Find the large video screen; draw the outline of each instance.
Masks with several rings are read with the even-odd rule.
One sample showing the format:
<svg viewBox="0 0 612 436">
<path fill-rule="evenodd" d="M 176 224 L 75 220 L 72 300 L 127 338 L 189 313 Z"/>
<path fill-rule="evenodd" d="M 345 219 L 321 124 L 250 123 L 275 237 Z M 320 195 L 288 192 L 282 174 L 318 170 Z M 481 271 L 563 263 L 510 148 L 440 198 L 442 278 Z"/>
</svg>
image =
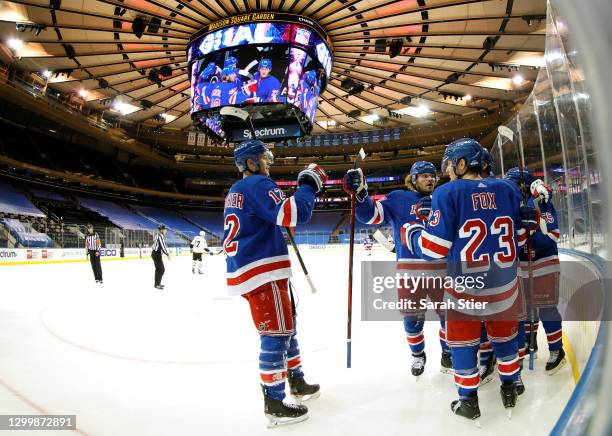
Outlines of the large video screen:
<svg viewBox="0 0 612 436">
<path fill-rule="evenodd" d="M 328 44 L 313 29 L 300 25 L 282 22 L 265 22 L 261 23 L 252 23 L 223 28 L 197 38 L 190 43 L 188 54 L 188 61 L 199 59 L 211 53 L 241 46 L 286 44 L 299 45 L 306 51 L 314 54 L 326 73 L 326 79 L 331 75 L 332 57 Z"/>
<path fill-rule="evenodd" d="M 236 106 L 267 103 L 289 103 L 301 110 L 313 124 L 322 82 L 325 73 L 319 63 L 301 48 L 284 45 L 260 46 L 249 45 L 230 50 L 212 52 L 191 64 L 191 113 L 199 112 L 214 108 L 232 105 Z M 208 127 L 207 120 L 200 118 Z"/>
</svg>

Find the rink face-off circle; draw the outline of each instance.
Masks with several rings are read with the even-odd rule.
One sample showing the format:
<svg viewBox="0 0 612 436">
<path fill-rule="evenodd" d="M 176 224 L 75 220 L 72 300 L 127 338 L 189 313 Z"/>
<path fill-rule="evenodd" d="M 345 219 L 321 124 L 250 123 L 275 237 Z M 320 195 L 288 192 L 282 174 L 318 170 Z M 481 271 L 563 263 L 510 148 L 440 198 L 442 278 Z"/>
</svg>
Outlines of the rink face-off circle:
<svg viewBox="0 0 612 436">
<path fill-rule="evenodd" d="M 104 286 L 94 284 L 89 264 L 83 263 L 2 267 L 3 280 L 11 285 L 3 287 L 0 314 L 0 405 L 5 413 L 39 413 L 32 404 L 50 413 L 77 414 L 77 427 L 87 434 L 135 435 L 268 434 L 263 416 L 258 367 L 259 338 L 251 321 L 247 303 L 241 297 L 229 298 L 225 295 L 223 256 L 204 257 L 206 275 L 192 275 L 190 257 L 176 257 L 166 264 L 165 291 L 153 290 L 153 267 L 151 259 L 103 262 Z M 437 322 L 428 322 L 425 329 L 427 366 L 418 383 L 410 374 L 411 358 L 401 322 L 362 322 L 360 315 L 360 284 L 356 279 L 353 325 L 353 368 L 346 370 L 346 249 L 303 250 L 304 259 L 319 292 L 311 295 L 298 267 L 294 269 L 294 284 L 298 291 L 298 333 L 306 380 L 321 384 L 322 395 L 310 405 L 310 420 L 279 431 L 302 435 L 323 434 L 388 435 L 405 434 L 406 429 L 421 429 L 431 434 L 474 434 L 474 425 L 451 415 L 449 404 L 457 396 L 451 376 L 439 372 L 440 351 Z M 542 336 L 535 371 L 523 371 L 526 390 L 509 421 L 500 401 L 498 380 L 480 388 L 481 424 L 485 431 L 501 435 L 548 434 L 574 387 L 568 364 L 554 378 L 545 375 L 546 345 Z M 360 248 L 356 253 L 357 279 L 361 260 L 390 260 L 392 255 L 377 249 L 370 258 Z"/>
</svg>

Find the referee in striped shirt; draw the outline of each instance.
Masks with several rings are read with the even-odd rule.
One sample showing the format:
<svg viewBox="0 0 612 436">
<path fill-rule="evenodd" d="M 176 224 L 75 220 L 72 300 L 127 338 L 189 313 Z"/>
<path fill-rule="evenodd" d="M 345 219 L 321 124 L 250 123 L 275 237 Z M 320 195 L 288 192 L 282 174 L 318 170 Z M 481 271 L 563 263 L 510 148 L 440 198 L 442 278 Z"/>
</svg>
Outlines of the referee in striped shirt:
<svg viewBox="0 0 612 436">
<path fill-rule="evenodd" d="M 154 287 L 157 289 L 164 289 L 164 285 L 161 284 L 161 281 L 164 274 L 165 270 L 164 264 L 162 258 L 162 254 L 167 256 L 168 260 L 170 260 L 170 256 L 166 245 L 165 240 L 166 227 L 163 224 L 159 226 L 159 231 L 155 238 L 154 242 L 152 246 L 152 253 L 151 255 L 155 265 L 155 282 Z"/>
<path fill-rule="evenodd" d="M 101 266 L 100 253 L 101 243 L 100 238 L 97 232 L 95 232 L 92 224 L 87 224 L 87 235 L 85 239 L 86 256 L 88 254 L 91 265 L 96 283 L 103 284 L 102 275 L 102 270 Z"/>
</svg>

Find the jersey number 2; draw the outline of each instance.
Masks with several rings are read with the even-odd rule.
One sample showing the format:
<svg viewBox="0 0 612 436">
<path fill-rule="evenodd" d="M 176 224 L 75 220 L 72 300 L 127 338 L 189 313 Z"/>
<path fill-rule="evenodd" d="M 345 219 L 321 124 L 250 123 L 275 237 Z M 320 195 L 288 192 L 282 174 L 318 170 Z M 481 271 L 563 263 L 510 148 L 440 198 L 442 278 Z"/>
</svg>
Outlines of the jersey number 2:
<svg viewBox="0 0 612 436">
<path fill-rule="evenodd" d="M 223 246 L 225 253 L 229 256 L 234 256 L 237 254 L 239 242 L 233 240 L 237 234 L 240 228 L 240 222 L 238 216 L 235 214 L 229 214 L 225 217 L 224 226 L 224 230 L 229 230 L 224 240 Z"/>
</svg>

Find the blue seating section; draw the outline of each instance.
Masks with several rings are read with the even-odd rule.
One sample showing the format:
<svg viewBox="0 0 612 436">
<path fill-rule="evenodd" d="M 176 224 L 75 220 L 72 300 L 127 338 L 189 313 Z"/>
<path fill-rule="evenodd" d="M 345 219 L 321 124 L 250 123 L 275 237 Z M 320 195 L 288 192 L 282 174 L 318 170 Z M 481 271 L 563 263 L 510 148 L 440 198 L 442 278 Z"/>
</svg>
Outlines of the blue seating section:
<svg viewBox="0 0 612 436">
<path fill-rule="evenodd" d="M 60 201 L 63 202 L 68 200 L 65 196 L 56 192 L 49 191 L 41 189 L 31 188 L 28 191 L 36 197 L 43 199 Z"/>
<path fill-rule="evenodd" d="M 297 244 L 323 245 L 328 243 L 332 232 L 342 219 L 343 213 L 336 211 L 330 212 L 314 211 L 311 219 L 308 223 L 296 226 L 296 239 Z"/>
<path fill-rule="evenodd" d="M 306 224 L 297 226 L 296 232 L 304 231 L 313 232 L 323 232 L 331 234 L 331 233 L 338 224 L 342 218 L 343 214 L 344 213 L 336 211 L 332 212 L 315 211 L 312 216 L 311 220 Z"/>
<path fill-rule="evenodd" d="M 223 215 L 222 211 L 200 211 L 186 210 L 181 213 L 186 217 L 200 226 L 206 229 L 214 234 L 218 237 L 222 237 L 224 232 L 223 227 Z"/>
<path fill-rule="evenodd" d="M 45 217 L 45 215 L 28 200 L 26 196 L 7 183 L 0 182 L 0 212 L 21 215 L 40 217 Z"/>
<path fill-rule="evenodd" d="M 31 228 L 26 228 L 26 226 L 17 219 L 3 218 L 1 221 L 5 224 L 9 231 L 16 239 L 19 244 L 24 247 L 40 248 L 53 247 L 55 242 L 46 234 L 41 233 Z"/>
<path fill-rule="evenodd" d="M 134 206 L 133 208 L 152 220 L 164 224 L 169 229 L 182 234 L 191 239 L 198 234 L 201 229 L 198 227 L 187 221 L 176 213 L 168 210 L 151 207 L 141 206 Z"/>
<path fill-rule="evenodd" d="M 78 199 L 81 205 L 106 217 L 116 225 L 121 228 L 129 230 L 143 230 L 154 231 L 158 229 L 158 224 L 123 207 L 111 202 L 101 200 L 84 198 L 79 197 Z"/>
</svg>

